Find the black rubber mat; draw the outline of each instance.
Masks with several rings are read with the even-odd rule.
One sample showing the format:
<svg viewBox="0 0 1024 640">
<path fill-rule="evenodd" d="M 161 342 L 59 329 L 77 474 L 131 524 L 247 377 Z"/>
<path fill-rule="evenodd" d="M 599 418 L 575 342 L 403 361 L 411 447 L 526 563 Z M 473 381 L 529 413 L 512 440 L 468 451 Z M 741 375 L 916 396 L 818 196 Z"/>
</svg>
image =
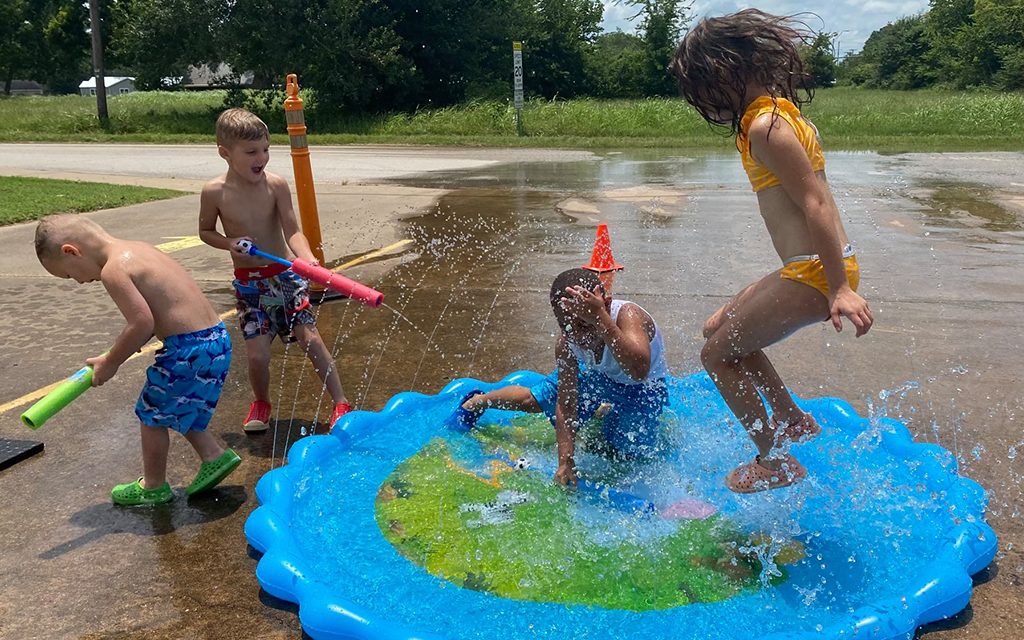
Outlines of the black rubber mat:
<svg viewBox="0 0 1024 640">
<path fill-rule="evenodd" d="M 24 440 L 13 440 L 0 438 L 0 470 L 2 470 L 43 451 L 43 443 Z"/>
</svg>

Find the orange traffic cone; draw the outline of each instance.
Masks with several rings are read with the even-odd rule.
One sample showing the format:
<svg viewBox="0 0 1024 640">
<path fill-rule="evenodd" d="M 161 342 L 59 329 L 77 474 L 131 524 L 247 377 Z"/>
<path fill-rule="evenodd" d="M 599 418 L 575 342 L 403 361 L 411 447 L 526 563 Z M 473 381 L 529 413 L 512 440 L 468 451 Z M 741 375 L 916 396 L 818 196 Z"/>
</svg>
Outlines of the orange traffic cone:
<svg viewBox="0 0 1024 640">
<path fill-rule="evenodd" d="M 624 266 L 616 263 L 613 257 L 610 244 L 610 237 L 607 223 L 600 223 L 597 229 L 597 234 L 593 249 L 590 263 L 582 268 L 601 273 L 623 270 Z"/>
<path fill-rule="evenodd" d="M 614 283 L 615 272 L 623 270 L 624 266 L 616 263 L 613 257 L 610 244 L 610 236 L 607 223 L 600 223 L 597 230 L 597 234 L 593 249 L 590 263 L 582 268 L 596 272 L 604 288 L 606 296 L 611 296 Z"/>
</svg>

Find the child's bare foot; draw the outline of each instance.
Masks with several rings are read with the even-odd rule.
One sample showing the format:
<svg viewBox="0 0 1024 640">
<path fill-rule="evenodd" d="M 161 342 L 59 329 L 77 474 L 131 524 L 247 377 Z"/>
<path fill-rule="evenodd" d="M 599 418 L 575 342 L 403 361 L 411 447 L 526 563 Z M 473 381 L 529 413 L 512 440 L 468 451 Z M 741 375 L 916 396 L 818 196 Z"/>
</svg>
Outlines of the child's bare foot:
<svg viewBox="0 0 1024 640">
<path fill-rule="evenodd" d="M 751 493 L 785 487 L 803 480 L 807 474 L 807 469 L 791 455 L 787 454 L 769 459 L 757 456 L 754 462 L 744 464 L 738 467 L 728 474 L 725 481 L 726 486 L 731 490 L 738 493 Z"/>
</svg>

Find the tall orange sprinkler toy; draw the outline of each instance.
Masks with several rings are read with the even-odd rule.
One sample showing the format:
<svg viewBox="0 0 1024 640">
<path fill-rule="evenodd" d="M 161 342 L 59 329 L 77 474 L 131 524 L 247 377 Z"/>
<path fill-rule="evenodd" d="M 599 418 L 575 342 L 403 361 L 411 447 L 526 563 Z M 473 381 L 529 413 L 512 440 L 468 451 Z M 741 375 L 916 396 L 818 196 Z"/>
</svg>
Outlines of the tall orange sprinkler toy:
<svg viewBox="0 0 1024 640">
<path fill-rule="evenodd" d="M 291 150 L 296 194 L 302 230 L 308 240 L 314 256 L 321 265 L 325 263 L 320 225 L 304 118 L 303 101 L 299 95 L 299 87 L 296 74 L 288 74 L 286 84 L 286 97 L 284 106 Z M 311 297 L 314 302 L 322 301 L 328 294 L 324 288 L 315 283 L 311 283 L 312 292 L 317 294 Z"/>
<path fill-rule="evenodd" d="M 607 295 L 611 294 L 614 281 L 615 273 L 624 269 L 623 265 L 616 263 L 612 255 L 608 225 L 604 223 L 599 223 L 590 263 L 582 267 L 597 273 Z"/>
</svg>

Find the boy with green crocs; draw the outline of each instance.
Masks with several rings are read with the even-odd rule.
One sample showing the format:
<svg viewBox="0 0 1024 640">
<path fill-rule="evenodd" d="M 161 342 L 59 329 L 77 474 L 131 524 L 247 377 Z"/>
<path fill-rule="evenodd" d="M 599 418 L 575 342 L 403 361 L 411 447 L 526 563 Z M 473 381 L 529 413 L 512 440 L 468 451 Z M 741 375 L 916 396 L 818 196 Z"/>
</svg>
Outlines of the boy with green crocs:
<svg viewBox="0 0 1024 640">
<path fill-rule="evenodd" d="M 140 420 L 144 475 L 136 481 L 112 488 L 113 502 L 124 505 L 160 504 L 171 501 L 174 496 L 165 476 L 169 442 L 168 428 L 182 433 L 202 460 L 199 472 L 186 491 L 189 496 L 210 489 L 230 474 L 242 461 L 232 449 L 225 449 L 206 430 L 215 409 L 231 362 L 231 341 L 223 324 L 190 275 L 178 263 L 148 243 L 116 239 L 91 220 L 80 215 L 58 215 L 42 218 L 36 229 L 35 248 L 42 266 L 53 276 L 73 279 L 81 284 L 100 280 L 126 319 L 126 325 L 109 351 L 85 361 L 93 367 L 93 386 L 103 385 L 131 355 L 140 350 L 154 335 L 164 343 L 147 372 L 147 379 L 135 409 Z"/>
</svg>

